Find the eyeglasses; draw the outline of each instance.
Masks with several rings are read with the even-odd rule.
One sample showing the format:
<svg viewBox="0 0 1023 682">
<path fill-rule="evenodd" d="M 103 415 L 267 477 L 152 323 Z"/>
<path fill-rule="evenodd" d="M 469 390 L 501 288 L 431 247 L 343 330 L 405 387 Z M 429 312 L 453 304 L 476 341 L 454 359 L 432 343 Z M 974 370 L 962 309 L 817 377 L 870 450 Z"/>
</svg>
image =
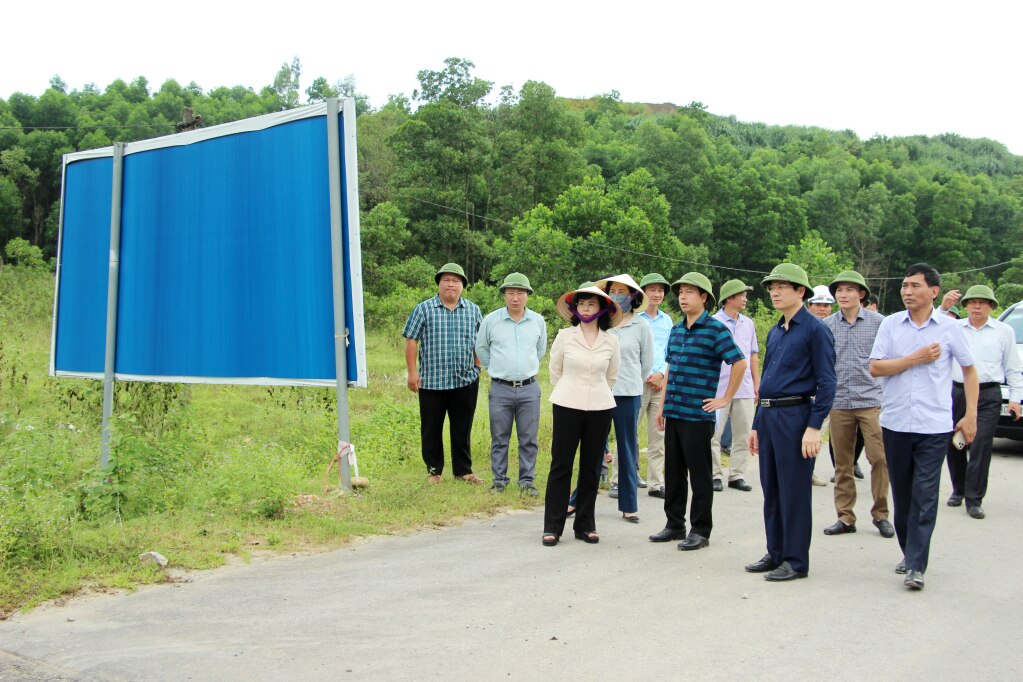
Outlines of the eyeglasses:
<svg viewBox="0 0 1023 682">
<path fill-rule="evenodd" d="M 786 282 L 775 282 L 768 284 L 767 289 L 770 292 L 777 291 L 775 290 L 781 291 L 794 288 L 793 284 Z"/>
</svg>

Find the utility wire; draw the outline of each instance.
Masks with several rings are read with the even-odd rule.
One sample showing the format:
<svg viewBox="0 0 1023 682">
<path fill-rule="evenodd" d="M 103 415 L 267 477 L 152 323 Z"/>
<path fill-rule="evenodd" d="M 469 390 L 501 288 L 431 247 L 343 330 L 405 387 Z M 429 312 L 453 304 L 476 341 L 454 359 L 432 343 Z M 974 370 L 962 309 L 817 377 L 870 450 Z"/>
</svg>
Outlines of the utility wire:
<svg viewBox="0 0 1023 682">
<path fill-rule="evenodd" d="M 762 275 L 769 275 L 770 271 L 764 271 L 711 264 L 647 253 L 620 247 L 603 244 L 590 244 L 597 247 L 645 257 L 690 265 L 698 267 Z M 468 215 L 486 222 L 492 222 L 512 228 L 520 226 L 501 219 L 485 216 L 472 212 L 398 192 L 395 196 L 439 208 L 462 215 Z M 951 272 L 943 272 L 941 276 L 961 275 L 993 269 L 1017 262 L 1023 262 L 1023 257 L 1018 257 L 1002 262 L 977 268 Z M 904 277 L 864 277 L 868 281 L 901 281 Z M 829 278 L 838 273 L 808 273 L 808 276 Z M 575 246 L 584 240 L 580 237 L 570 238 Z M 383 189 L 378 186 L 373 189 Z"/>
<path fill-rule="evenodd" d="M 0 126 L 0 130 L 58 130 L 62 131 L 71 130 L 119 129 L 139 129 L 176 127 L 176 123 L 165 123 L 163 124 L 140 124 L 136 125 L 116 124 L 100 124 L 88 126 Z"/>
</svg>

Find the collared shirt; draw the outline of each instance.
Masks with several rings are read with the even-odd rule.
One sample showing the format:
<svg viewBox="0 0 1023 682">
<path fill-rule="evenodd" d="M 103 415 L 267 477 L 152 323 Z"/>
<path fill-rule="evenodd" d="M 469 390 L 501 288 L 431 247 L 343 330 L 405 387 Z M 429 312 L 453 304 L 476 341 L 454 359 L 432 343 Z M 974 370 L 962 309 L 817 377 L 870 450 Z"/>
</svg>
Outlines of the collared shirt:
<svg viewBox="0 0 1023 682">
<path fill-rule="evenodd" d="M 920 327 L 909 317 L 909 311 L 901 311 L 886 318 L 881 324 L 869 358 L 880 360 L 896 359 L 911 354 L 921 347 L 936 343 L 941 345 L 941 355 L 936 361 L 913 366 L 895 375 L 882 377 L 883 399 L 880 420 L 881 425 L 889 430 L 908 433 L 929 434 L 950 433 L 954 428 L 952 416 L 952 358 L 964 366 L 973 366 L 974 360 L 957 320 L 935 311 Z"/>
<path fill-rule="evenodd" d="M 784 315 L 768 333 L 766 353 L 760 386 L 760 399 L 801 396 L 815 396 L 807 426 L 820 429 L 832 406 L 836 390 L 835 357 L 834 338 L 827 326 L 804 307 L 800 308 L 789 321 L 789 326 L 786 331 Z M 759 421 L 765 409 L 775 408 L 758 408 L 754 418 L 753 429 L 757 429 Z"/>
<path fill-rule="evenodd" d="M 963 329 L 965 337 L 975 361 L 980 383 L 994 382 L 1009 384 L 1009 402 L 1019 402 L 1023 396 L 1023 377 L 1021 377 L 1021 362 L 1016 347 L 1015 334 L 1012 328 L 1003 322 L 990 317 L 980 329 L 973 328 L 968 318 L 959 321 Z M 953 363 L 953 380 L 960 383 L 964 381 L 962 369 L 958 363 Z"/>
<path fill-rule="evenodd" d="M 479 378 L 479 368 L 475 366 L 474 345 L 482 318 L 479 306 L 461 297 L 453 311 L 445 307 L 438 294 L 414 307 L 402 332 L 403 337 L 418 341 L 418 364 L 421 388 L 429 390 L 448 390 L 468 385 Z"/>
<path fill-rule="evenodd" d="M 683 317 L 672 329 L 666 352 L 669 372 L 662 413 L 667 418 L 689 421 L 716 421 L 716 411 L 704 412 L 703 401 L 715 397 L 722 363 L 732 364 L 745 358 L 725 325 L 712 317 L 705 310 L 690 328 L 686 326 L 687 318 Z"/>
<path fill-rule="evenodd" d="M 617 404 L 611 390 L 616 382 L 620 364 L 619 339 L 604 331 L 600 331 L 592 347 L 587 345 L 581 327 L 576 326 L 560 330 L 552 345 L 549 363 L 550 375 L 553 388 L 549 401 L 557 405 L 579 410 L 594 411 L 613 409 Z"/>
<path fill-rule="evenodd" d="M 659 309 L 655 317 L 650 317 L 645 310 L 638 315 L 647 321 L 650 326 L 652 334 L 654 359 L 649 375 L 656 373 L 665 374 L 667 369 L 665 354 L 668 340 L 673 324 L 672 317 Z"/>
<path fill-rule="evenodd" d="M 487 369 L 491 377 L 512 381 L 520 381 L 536 376 L 540 361 L 546 353 L 547 335 L 546 323 L 541 315 L 527 308 L 517 323 L 509 314 L 507 307 L 503 307 L 488 314 L 483 320 L 478 332 L 475 349 L 483 367 Z"/>
<path fill-rule="evenodd" d="M 650 373 L 654 355 L 652 333 L 647 321 L 634 314 L 626 324 L 608 330 L 609 334 L 618 338 L 619 342 L 621 362 L 613 391 L 614 396 L 641 396 L 643 392 L 643 382 Z"/>
<path fill-rule="evenodd" d="M 732 335 L 737 345 L 747 359 L 751 359 L 752 354 L 759 354 L 758 343 L 755 325 L 749 317 L 739 313 L 737 320 L 732 318 L 721 308 L 713 317 L 723 323 Z M 742 382 L 734 397 L 736 399 L 751 399 L 755 397 L 755 392 L 753 384 L 752 362 L 748 362 Z M 722 362 L 716 397 L 723 397 L 727 389 L 731 376 L 731 365 Z"/>
<path fill-rule="evenodd" d="M 882 405 L 882 383 L 880 378 L 871 377 L 869 369 L 870 355 L 879 328 L 884 316 L 860 306 L 854 324 L 848 322 L 841 310 L 823 320 L 831 331 L 835 340 L 837 388 L 832 409 L 848 410 L 878 407 Z"/>
</svg>

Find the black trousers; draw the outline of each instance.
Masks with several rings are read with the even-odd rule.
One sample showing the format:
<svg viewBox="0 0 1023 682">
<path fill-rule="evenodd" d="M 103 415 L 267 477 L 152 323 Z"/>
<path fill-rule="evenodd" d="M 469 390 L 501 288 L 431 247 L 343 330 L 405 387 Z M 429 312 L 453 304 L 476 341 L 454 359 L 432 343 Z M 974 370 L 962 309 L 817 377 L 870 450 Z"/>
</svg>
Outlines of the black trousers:
<svg viewBox="0 0 1023 682">
<path fill-rule="evenodd" d="M 977 422 L 977 432 L 974 441 L 966 448 L 959 450 L 949 444 L 947 451 L 947 463 L 953 487 L 954 494 L 964 496 L 967 507 L 980 505 L 986 493 L 990 467 L 994 434 L 1000 414 L 1002 401 L 1000 386 L 990 386 L 980 390 L 978 399 Z M 957 423 L 965 414 L 966 405 L 964 388 L 953 383 L 953 423 Z"/>
<path fill-rule="evenodd" d="M 882 427 L 882 433 L 892 492 L 894 513 L 893 522 L 908 570 L 927 571 L 931 538 L 936 524 L 941 468 L 951 433 L 922 434 L 892 431 Z"/>
<path fill-rule="evenodd" d="M 690 511 L 691 531 L 710 538 L 712 527 L 712 514 L 713 494 L 711 441 L 715 430 L 715 421 L 687 421 L 667 418 L 665 433 L 665 494 L 664 505 L 667 529 L 686 530 L 686 508 L 689 486 L 693 487 Z"/>
<path fill-rule="evenodd" d="M 580 455 L 575 519 L 573 526 L 576 532 L 592 532 L 596 530 L 594 515 L 594 510 L 605 443 L 610 428 L 613 410 L 588 411 L 569 408 L 554 404 L 553 409 L 552 459 L 546 488 L 544 526 L 544 533 L 562 535 L 566 521 L 575 455 L 578 447 Z"/>
<path fill-rule="evenodd" d="M 472 473 L 471 450 L 471 430 L 477 402 L 479 379 L 461 388 L 445 390 L 432 390 L 420 389 L 418 393 L 421 423 L 421 440 L 422 456 L 430 475 L 441 475 L 444 469 L 443 423 L 448 416 L 452 454 L 451 454 L 453 476 L 459 477 Z"/>
</svg>

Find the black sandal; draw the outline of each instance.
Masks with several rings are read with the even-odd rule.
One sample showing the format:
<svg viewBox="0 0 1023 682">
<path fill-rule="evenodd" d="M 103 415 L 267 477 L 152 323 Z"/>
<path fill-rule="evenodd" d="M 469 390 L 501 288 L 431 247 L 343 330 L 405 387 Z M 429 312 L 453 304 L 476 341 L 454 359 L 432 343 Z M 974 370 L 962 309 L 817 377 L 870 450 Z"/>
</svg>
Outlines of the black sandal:
<svg viewBox="0 0 1023 682">
<path fill-rule="evenodd" d="M 594 544 L 599 543 L 600 538 L 598 534 L 594 531 L 585 532 L 583 531 L 575 531 L 575 538 L 583 541 L 589 544 Z"/>
<path fill-rule="evenodd" d="M 556 534 L 550 533 L 544 533 L 542 537 L 542 544 L 545 546 L 554 546 L 559 543 L 559 538 Z"/>
</svg>

